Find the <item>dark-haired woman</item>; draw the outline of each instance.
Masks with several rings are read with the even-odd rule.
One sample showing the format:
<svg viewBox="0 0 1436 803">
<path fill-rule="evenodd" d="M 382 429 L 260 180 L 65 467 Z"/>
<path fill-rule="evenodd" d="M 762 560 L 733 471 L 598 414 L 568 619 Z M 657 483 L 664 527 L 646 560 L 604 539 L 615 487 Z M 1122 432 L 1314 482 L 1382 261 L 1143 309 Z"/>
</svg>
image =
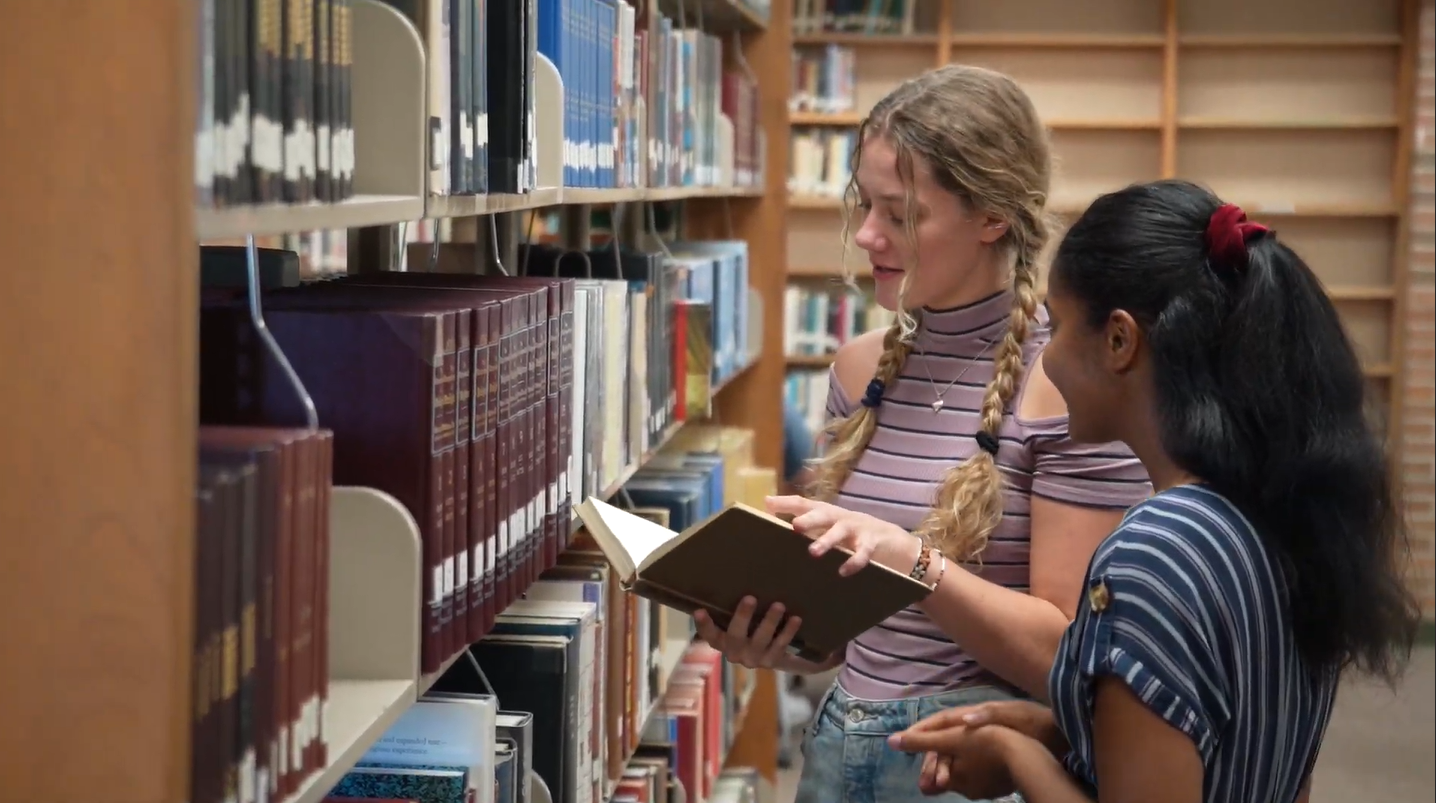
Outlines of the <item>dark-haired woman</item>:
<svg viewBox="0 0 1436 803">
<path fill-rule="evenodd" d="M 1398 578 L 1405 542 L 1381 444 L 1364 419 L 1362 368 L 1316 275 L 1274 233 L 1194 184 L 1165 181 L 1134 186 L 1098 199 L 1068 232 L 1053 261 L 1048 300 L 1052 339 L 1045 356 L 1048 375 L 1069 406 L 1071 437 L 1084 441 L 1123 441 L 1138 455 L 1154 483 L 1155 496 L 1133 508 L 1093 557 L 1086 576 L 1086 598 L 1060 645 L 1048 686 L 1051 709 L 1013 701 L 940 712 L 890 740 L 901 750 L 924 753 L 923 792 L 957 791 L 975 798 L 1019 792 L 1027 802 L 1289 803 L 1305 799 L 1340 678 L 1351 667 L 1394 680 L 1410 651 L 1418 610 Z"/>
</svg>

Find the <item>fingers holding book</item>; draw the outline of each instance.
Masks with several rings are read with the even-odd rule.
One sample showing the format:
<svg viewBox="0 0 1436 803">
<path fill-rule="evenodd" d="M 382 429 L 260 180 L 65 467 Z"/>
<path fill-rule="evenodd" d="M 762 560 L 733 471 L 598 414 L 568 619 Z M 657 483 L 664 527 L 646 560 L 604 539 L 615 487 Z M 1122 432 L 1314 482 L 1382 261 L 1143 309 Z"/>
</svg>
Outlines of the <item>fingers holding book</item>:
<svg viewBox="0 0 1436 803">
<path fill-rule="evenodd" d="M 770 513 L 780 516 L 791 516 L 791 524 L 795 530 L 814 539 L 808 551 L 816 557 L 837 548 L 851 555 L 838 571 L 842 576 L 852 576 L 873 561 L 905 573 L 912 567 L 919 542 L 915 536 L 899 527 L 867 514 L 859 513 L 828 503 L 797 496 L 773 496 L 766 499 Z"/>
<path fill-rule="evenodd" d="M 693 614 L 699 636 L 723 654 L 728 660 L 748 668 L 772 668 L 779 663 L 802 624 L 801 617 L 793 616 L 785 617 L 785 607 L 780 603 L 771 604 L 755 624 L 753 616 L 757 611 L 757 600 L 749 595 L 740 602 L 726 629 L 720 629 L 706 611 L 700 609 Z"/>
</svg>

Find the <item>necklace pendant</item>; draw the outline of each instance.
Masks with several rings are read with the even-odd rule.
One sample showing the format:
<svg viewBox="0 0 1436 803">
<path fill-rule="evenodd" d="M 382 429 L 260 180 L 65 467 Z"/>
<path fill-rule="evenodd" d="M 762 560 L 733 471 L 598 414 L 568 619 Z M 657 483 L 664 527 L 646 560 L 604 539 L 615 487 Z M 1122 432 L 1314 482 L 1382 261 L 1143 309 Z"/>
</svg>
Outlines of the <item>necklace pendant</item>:
<svg viewBox="0 0 1436 803">
<path fill-rule="evenodd" d="M 934 413 L 939 413 L 944 406 L 943 400 L 939 399 L 934 401 L 931 405 L 931 407 Z"/>
</svg>

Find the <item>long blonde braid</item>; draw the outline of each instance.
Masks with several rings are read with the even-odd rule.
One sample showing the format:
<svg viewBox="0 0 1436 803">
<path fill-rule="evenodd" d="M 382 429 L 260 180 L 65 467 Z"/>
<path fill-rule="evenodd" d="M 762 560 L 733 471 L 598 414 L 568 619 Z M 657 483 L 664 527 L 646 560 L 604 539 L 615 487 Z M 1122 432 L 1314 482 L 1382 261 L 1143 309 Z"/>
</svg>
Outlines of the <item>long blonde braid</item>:
<svg viewBox="0 0 1436 803">
<path fill-rule="evenodd" d="M 908 80 L 879 102 L 858 129 L 858 142 L 881 136 L 894 148 L 907 199 L 904 227 L 916 267 L 916 207 L 913 176 L 915 158 L 923 159 L 940 186 L 958 196 L 969 209 L 986 213 L 1007 222 L 1007 230 L 999 244 L 1012 258 L 1013 307 L 1006 332 L 994 357 L 995 371 L 983 397 L 981 430 L 988 445 L 995 445 L 1007 408 L 1019 388 L 1024 369 L 1023 346 L 1037 312 L 1037 258 L 1047 241 L 1049 228 L 1044 214 L 1051 174 L 1047 136 L 1028 97 L 1012 79 L 994 71 L 962 65 L 949 65 Z M 938 486 L 930 512 L 915 531 L 955 561 L 977 560 L 1002 516 L 1003 477 L 994 455 L 980 447 L 972 457 L 947 472 Z M 848 417 L 835 419 L 826 429 L 827 449 L 814 464 L 813 497 L 830 500 L 837 496 L 876 430 L 877 411 L 862 405 Z M 912 348 L 918 316 L 900 308 L 886 333 L 875 379 L 891 388 Z M 844 205 L 856 199 L 856 179 L 850 179 Z M 854 149 L 851 168 L 856 177 L 862 147 Z M 906 295 L 906 278 L 899 298 Z"/>
</svg>

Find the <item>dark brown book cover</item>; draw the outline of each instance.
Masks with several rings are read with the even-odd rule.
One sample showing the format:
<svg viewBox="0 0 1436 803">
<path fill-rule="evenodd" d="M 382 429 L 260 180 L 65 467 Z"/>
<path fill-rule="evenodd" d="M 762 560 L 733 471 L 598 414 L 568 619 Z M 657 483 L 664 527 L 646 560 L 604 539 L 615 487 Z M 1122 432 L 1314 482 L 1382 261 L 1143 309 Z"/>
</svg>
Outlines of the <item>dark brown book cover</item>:
<svg viewBox="0 0 1436 803">
<path fill-rule="evenodd" d="M 202 426 L 199 439 L 203 451 L 252 455 L 260 470 L 260 535 L 256 558 L 258 572 L 255 659 L 257 669 L 256 722 L 259 781 L 266 786 L 271 798 L 278 796 L 286 778 L 289 737 L 298 706 L 291 702 L 292 675 L 289 658 L 292 646 L 293 533 L 296 529 L 294 455 L 298 442 L 309 435 L 306 430 L 259 427 Z"/>
<path fill-rule="evenodd" d="M 574 321 L 575 285 L 571 278 L 486 276 L 452 272 L 478 258 L 471 244 L 442 244 L 436 273 L 397 273 L 357 276 L 347 280 L 381 285 L 400 284 L 492 290 L 541 288 L 545 291 L 533 314 L 539 316 L 544 331 L 535 333 L 538 340 L 530 345 L 538 351 L 526 360 L 532 371 L 524 387 L 534 396 L 525 396 L 525 405 L 542 405 L 541 420 L 534 425 L 546 451 L 540 475 L 547 488 L 536 489 L 544 499 L 544 560 L 536 567 L 539 572 L 555 563 L 559 552 L 567 546 L 572 515 L 569 487 L 577 467 L 572 465 L 573 445 L 569 411 L 573 400 Z M 432 245 L 413 244 L 408 254 L 412 264 L 426 264 Z"/>
<path fill-rule="evenodd" d="M 446 392 L 441 349 L 446 328 L 451 334 L 455 316 L 437 312 L 364 309 L 288 309 L 289 301 L 276 297 L 265 303 L 267 326 L 307 388 L 323 424 L 334 432 L 334 483 L 370 486 L 391 494 L 415 515 L 421 530 L 426 566 L 423 581 L 426 602 L 423 671 L 435 671 L 439 664 L 441 598 L 436 593 L 436 570 L 441 570 L 444 502 L 442 451 L 454 441 L 452 409 L 444 410 L 445 398 L 452 402 L 452 375 Z M 242 303 L 205 307 L 201 319 L 201 416 L 204 421 L 234 423 L 302 422 L 298 396 L 256 337 Z M 313 600 L 298 590 L 301 605 Z"/>
<path fill-rule="evenodd" d="M 274 553 L 279 511 L 280 452 L 275 444 L 240 428 L 235 436 L 230 431 L 201 427 L 198 435 L 202 463 L 235 466 L 253 465 L 255 471 L 252 496 L 240 513 L 242 533 L 240 575 L 241 598 L 240 657 L 240 711 L 239 736 L 245 747 L 245 767 L 249 777 L 241 777 L 241 784 L 266 783 L 270 774 L 275 716 L 274 708 L 272 608 L 273 604 Z"/>
<path fill-rule="evenodd" d="M 446 445 L 442 457 L 445 491 L 444 530 L 440 581 L 445 601 L 441 613 L 443 640 L 440 654 L 446 657 L 469 643 L 469 576 L 472 571 L 472 544 L 481 547 L 480 510 L 474 510 L 473 476 L 485 476 L 489 469 L 476 465 L 470 441 L 473 432 L 475 359 L 472 346 L 480 333 L 473 323 L 480 309 L 466 306 L 468 302 L 444 291 L 405 287 L 385 288 L 336 282 L 304 286 L 270 293 L 268 303 L 297 307 L 425 309 L 456 316 L 454 337 L 446 341 L 443 348 L 443 373 L 445 390 L 443 431 L 455 439 Z M 482 596 L 475 601 L 474 617 L 482 617 Z M 458 576 L 463 575 L 463 588 L 459 589 Z"/>
<path fill-rule="evenodd" d="M 755 596 L 759 611 L 778 601 L 784 604 L 789 615 L 802 617 L 802 625 L 792 644 L 798 656 L 820 661 L 884 619 L 925 598 L 930 590 L 924 584 L 875 562 L 848 578 L 837 571 L 852 553 L 837 548 L 817 558 L 808 551 L 812 541 L 783 520 L 741 504 L 734 504 L 680 534 L 590 496 L 578 508 L 578 514 L 596 543 L 609 559 L 620 582 L 634 594 L 689 614 L 702 607 L 724 629 L 742 597 Z"/>
<path fill-rule="evenodd" d="M 311 737 L 310 753 L 306 761 L 307 766 L 320 769 L 328 764 L 328 750 L 323 727 L 327 710 L 329 681 L 328 630 L 330 508 L 333 470 L 333 432 L 321 429 L 308 436 L 315 454 L 314 483 L 315 494 L 313 539 L 314 545 L 314 560 L 312 577 L 314 590 L 314 641 L 312 645 L 312 678 L 313 688 L 310 730 Z"/>
<path fill-rule="evenodd" d="M 196 501 L 196 549 L 194 655 L 192 671 L 194 699 L 194 720 L 192 726 L 191 796 L 198 803 L 217 803 L 222 797 L 223 766 L 220 757 L 223 752 L 219 737 L 222 724 L 222 714 L 219 708 L 220 698 L 216 681 L 218 648 L 223 629 L 222 576 L 225 568 L 223 563 L 224 499 L 225 492 L 220 486 L 233 481 L 223 467 L 200 465 Z"/>
<path fill-rule="evenodd" d="M 548 469 L 546 455 L 542 461 L 532 446 L 542 434 L 544 411 L 540 409 L 544 385 L 537 380 L 541 373 L 539 328 L 547 326 L 546 284 L 508 285 L 488 277 L 421 273 L 356 274 L 337 283 L 345 286 L 360 284 L 384 287 L 410 286 L 482 293 L 503 301 L 498 369 L 499 383 L 494 470 L 497 476 L 499 549 L 496 561 L 496 608 L 501 609 L 513 601 L 538 574 L 536 551 L 543 521 L 537 512 L 547 504 L 539 472 Z"/>
<path fill-rule="evenodd" d="M 495 302 L 475 309 L 474 389 L 475 405 L 471 436 L 471 509 L 473 540 L 471 568 L 471 611 L 468 642 L 477 641 L 491 628 L 496 616 L 493 563 L 496 546 L 496 511 L 493 434 L 498 386 L 497 378 L 498 344 L 502 334 L 500 308 Z"/>
<path fill-rule="evenodd" d="M 240 714 L 238 692 L 239 656 L 239 637 L 241 610 L 240 594 L 243 491 L 243 476 L 253 474 L 252 467 L 229 465 L 215 486 L 221 515 L 218 537 L 223 569 L 219 577 L 221 623 L 220 636 L 215 646 L 215 664 L 213 669 L 220 709 L 220 733 L 217 739 L 219 764 L 222 768 L 222 796 L 227 799 L 238 795 L 240 746 L 239 733 Z"/>
</svg>

